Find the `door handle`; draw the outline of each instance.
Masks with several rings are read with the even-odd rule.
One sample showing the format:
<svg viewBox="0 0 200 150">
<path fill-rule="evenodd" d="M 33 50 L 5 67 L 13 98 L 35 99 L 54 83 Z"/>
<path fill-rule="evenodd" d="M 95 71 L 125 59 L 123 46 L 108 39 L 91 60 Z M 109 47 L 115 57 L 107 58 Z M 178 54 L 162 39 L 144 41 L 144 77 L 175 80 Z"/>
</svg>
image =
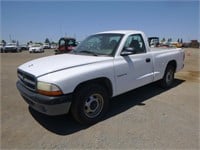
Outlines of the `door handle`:
<svg viewBox="0 0 200 150">
<path fill-rule="evenodd" d="M 150 58 L 146 58 L 146 61 L 147 63 L 151 61 L 151 59 Z"/>
</svg>

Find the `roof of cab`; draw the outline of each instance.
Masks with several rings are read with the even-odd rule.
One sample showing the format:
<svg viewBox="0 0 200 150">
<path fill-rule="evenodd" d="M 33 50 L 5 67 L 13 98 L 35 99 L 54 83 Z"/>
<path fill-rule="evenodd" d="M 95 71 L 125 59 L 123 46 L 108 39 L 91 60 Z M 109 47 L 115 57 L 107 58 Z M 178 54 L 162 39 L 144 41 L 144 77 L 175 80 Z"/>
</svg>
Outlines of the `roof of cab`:
<svg viewBox="0 0 200 150">
<path fill-rule="evenodd" d="M 110 31 L 106 31 L 97 33 L 97 34 L 110 33 L 124 34 L 132 34 L 143 33 L 141 31 L 133 30 L 114 30 Z"/>
</svg>

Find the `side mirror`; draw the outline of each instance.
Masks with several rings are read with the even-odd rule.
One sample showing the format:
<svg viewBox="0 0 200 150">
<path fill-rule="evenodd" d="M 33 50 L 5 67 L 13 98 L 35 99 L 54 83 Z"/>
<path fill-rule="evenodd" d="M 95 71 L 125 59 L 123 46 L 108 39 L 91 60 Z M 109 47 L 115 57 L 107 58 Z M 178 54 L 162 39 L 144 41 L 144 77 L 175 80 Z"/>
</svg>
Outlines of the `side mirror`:
<svg viewBox="0 0 200 150">
<path fill-rule="evenodd" d="M 127 56 L 135 53 L 135 52 L 134 48 L 130 47 L 127 47 L 123 48 L 123 49 L 120 55 L 123 56 Z"/>
</svg>

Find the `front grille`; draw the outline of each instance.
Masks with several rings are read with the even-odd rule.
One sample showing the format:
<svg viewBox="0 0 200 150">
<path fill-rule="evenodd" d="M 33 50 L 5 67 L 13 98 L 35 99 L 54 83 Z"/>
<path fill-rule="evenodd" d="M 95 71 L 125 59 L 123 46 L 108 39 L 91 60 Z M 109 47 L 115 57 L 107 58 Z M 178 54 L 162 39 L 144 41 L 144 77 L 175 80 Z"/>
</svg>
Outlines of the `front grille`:
<svg viewBox="0 0 200 150">
<path fill-rule="evenodd" d="M 32 91 L 36 91 L 36 78 L 32 75 L 20 70 L 17 71 L 19 80 L 20 80 L 25 87 Z"/>
<path fill-rule="evenodd" d="M 13 50 L 17 48 L 14 47 L 8 47 L 4 49 L 8 50 Z"/>
</svg>

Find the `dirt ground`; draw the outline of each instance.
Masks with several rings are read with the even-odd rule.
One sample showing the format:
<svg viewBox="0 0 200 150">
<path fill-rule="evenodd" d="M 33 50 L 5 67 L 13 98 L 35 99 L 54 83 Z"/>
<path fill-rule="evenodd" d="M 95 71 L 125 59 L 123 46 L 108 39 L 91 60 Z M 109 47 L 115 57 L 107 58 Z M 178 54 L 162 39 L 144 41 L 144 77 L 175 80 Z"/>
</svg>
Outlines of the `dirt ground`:
<svg viewBox="0 0 200 150">
<path fill-rule="evenodd" d="M 45 50 L 45 53 L 30 54 L 26 51 L 19 53 L 1 53 L 1 80 L 0 84 L 1 90 L 1 103 L 0 107 L 1 119 L 1 149 L 100 149 L 187 149 L 200 149 L 200 93 L 200 67 L 199 63 L 200 57 L 200 49 L 185 49 L 186 56 L 185 63 L 185 68 L 180 72 L 176 74 L 176 79 L 173 88 L 166 90 L 161 89 L 155 83 L 140 88 L 112 99 L 110 108 L 103 121 L 88 127 L 82 126 L 78 124 L 68 115 L 51 117 L 43 115 L 29 108 L 20 95 L 16 88 L 17 75 L 16 70 L 19 65 L 27 61 L 37 58 L 53 54 L 53 50 Z"/>
</svg>

